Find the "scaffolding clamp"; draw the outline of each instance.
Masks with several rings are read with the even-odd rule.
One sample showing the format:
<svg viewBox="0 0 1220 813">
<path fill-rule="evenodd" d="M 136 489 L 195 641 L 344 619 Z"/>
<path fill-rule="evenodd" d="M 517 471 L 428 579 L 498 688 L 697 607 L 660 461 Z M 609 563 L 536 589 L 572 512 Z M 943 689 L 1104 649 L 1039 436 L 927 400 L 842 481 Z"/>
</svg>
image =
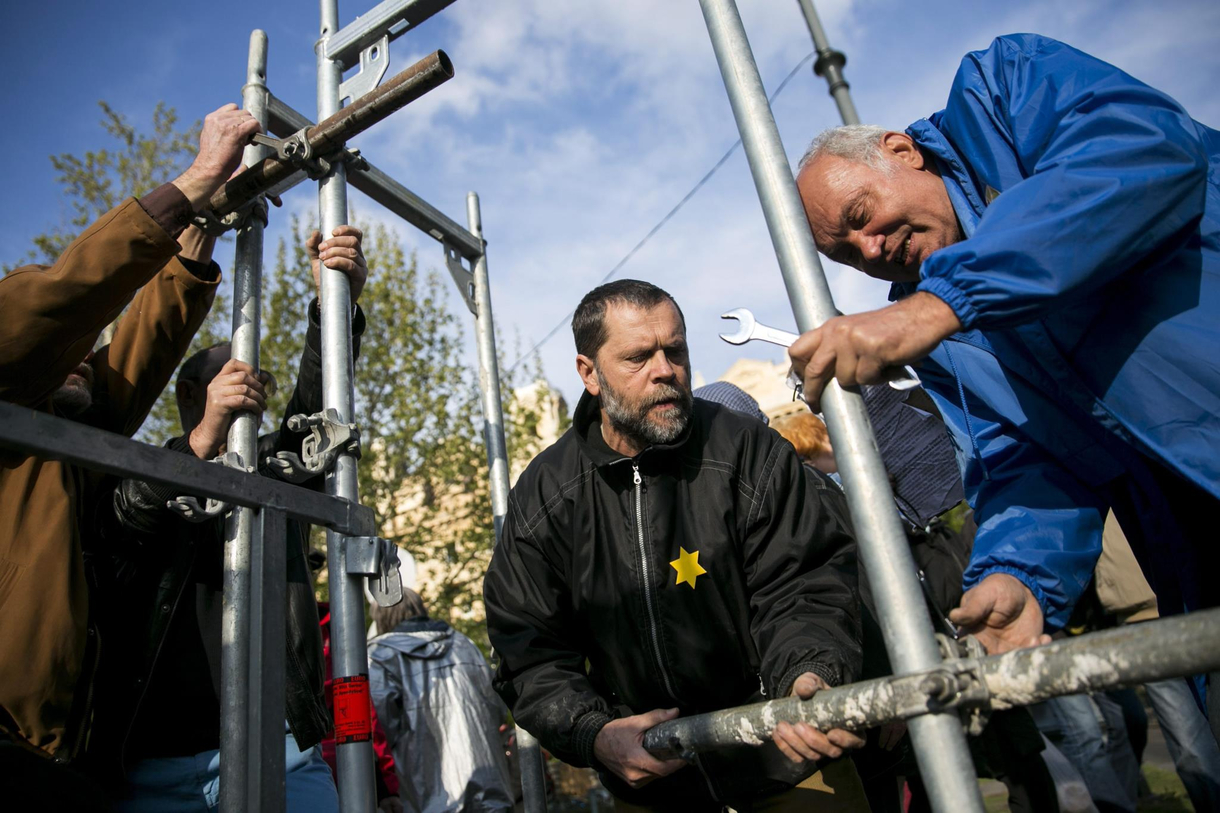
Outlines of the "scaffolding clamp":
<svg viewBox="0 0 1220 813">
<path fill-rule="evenodd" d="M 251 142 L 269 147 L 276 151 L 276 157 L 281 161 L 305 172 L 311 180 L 319 180 L 329 175 L 335 164 L 345 162 L 355 169 L 364 170 L 368 168 L 367 162 L 360 154 L 358 149 L 341 148 L 326 155 L 315 155 L 313 146 L 307 137 L 307 132 L 311 129 L 311 125 L 303 127 L 284 139 L 277 138 L 259 133 L 251 137 Z"/>
<path fill-rule="evenodd" d="M 967 733 L 972 736 L 980 736 L 985 728 L 992 710 L 991 694 L 981 672 L 981 661 L 987 654 L 981 642 L 972 635 L 956 640 L 937 632 L 936 639 L 944 660 L 942 666 L 927 674 L 920 688 L 928 695 L 930 705 L 957 708 Z"/>
<path fill-rule="evenodd" d="M 296 432 L 310 431 L 310 435 L 302 440 L 302 455 L 291 452 L 279 452 L 273 457 L 267 458 L 266 462 L 280 478 L 288 482 L 301 483 L 329 470 L 340 454 L 350 454 L 358 459 L 361 455 L 359 429 L 356 424 L 341 421 L 335 408 L 327 408 L 321 412 L 306 416 L 302 414 L 291 416 L 288 420 L 288 428 Z"/>
<path fill-rule="evenodd" d="M 344 556 L 347 575 L 366 575 L 369 591 L 380 606 L 387 607 L 398 604 L 403 599 L 403 588 L 399 569 L 398 546 L 388 539 L 374 536 L 344 537 L 345 550 Z"/>
<path fill-rule="evenodd" d="M 389 34 L 387 33 L 360 52 L 359 57 L 360 72 L 341 83 L 339 89 L 340 103 L 346 98 L 355 101 L 379 85 L 389 66 Z"/>
<path fill-rule="evenodd" d="M 475 296 L 474 275 L 472 271 L 464 266 L 462 262 L 462 256 L 454 245 L 447 240 L 442 240 L 447 267 L 466 305 L 472 314 L 478 316 Z"/>
<path fill-rule="evenodd" d="M 184 495 L 167 502 L 167 508 L 177 513 L 190 522 L 201 523 L 223 515 L 233 509 L 228 502 L 209 497 L 201 504 L 197 497 Z M 245 465 L 237 452 L 228 451 L 211 460 L 211 462 L 246 473 L 253 473 L 254 469 Z"/>
<path fill-rule="evenodd" d="M 229 214 L 219 218 L 211 209 L 196 214 L 191 223 L 209 236 L 218 237 L 234 229 L 242 228 L 248 221 L 250 217 L 256 217 L 261 221 L 264 227 L 269 224 L 269 212 L 266 198 L 260 195 Z"/>
</svg>

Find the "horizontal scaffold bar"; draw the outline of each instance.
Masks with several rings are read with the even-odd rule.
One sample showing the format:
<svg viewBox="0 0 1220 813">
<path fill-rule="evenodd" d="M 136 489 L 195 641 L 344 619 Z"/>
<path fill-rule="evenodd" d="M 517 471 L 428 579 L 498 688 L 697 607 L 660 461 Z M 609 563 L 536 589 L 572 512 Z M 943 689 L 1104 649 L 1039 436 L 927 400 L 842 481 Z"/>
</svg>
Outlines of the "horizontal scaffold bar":
<svg viewBox="0 0 1220 813">
<path fill-rule="evenodd" d="M 366 160 L 368 167 L 348 166 L 348 181 L 353 186 L 412 225 L 442 242 L 450 244 L 465 258 L 472 261 L 483 255 L 483 243 L 466 229 Z M 309 119 L 271 94 L 268 101 L 268 129 L 276 136 L 284 137 L 312 125 Z M 281 185 L 280 192 L 304 180 L 304 173 L 299 173 L 289 183 Z"/>
<path fill-rule="evenodd" d="M 354 536 L 371 536 L 377 533 L 374 511 L 370 508 L 308 489 L 203 461 L 192 456 L 138 442 L 119 435 L 16 405 L 0 401 L 0 445 L 41 458 L 61 460 L 89 469 L 175 487 L 192 496 L 210 497 L 240 506 L 277 509 L 292 517 Z"/>
<path fill-rule="evenodd" d="M 316 125 L 311 126 L 305 134 L 311 155 L 325 157 L 342 149 L 347 141 L 454 76 L 453 66 L 444 51 L 436 51 L 403 71 L 386 83 L 369 92 Z M 277 157 L 269 157 L 250 167 L 228 182 L 212 196 L 209 205 L 216 215 L 222 217 L 229 214 L 268 190 L 279 186 L 300 168 L 294 164 Z"/>
<path fill-rule="evenodd" d="M 1220 669 L 1220 608 L 1063 639 L 1048 645 L 986 657 L 945 660 L 942 666 L 898 676 L 859 682 L 818 692 L 809 701 L 790 698 L 671 720 L 646 731 L 643 747 L 659 757 L 666 758 L 741 745 L 762 745 L 781 721 L 810 723 L 819 729 L 843 728 L 863 730 L 897 720 L 933 713 L 974 708 L 1004 709 L 1036 703 L 1053 697 L 1141 684 L 1166 678 L 1211 672 Z"/>
<path fill-rule="evenodd" d="M 454 2 L 454 0 L 384 0 L 326 40 L 326 58 L 340 62 L 345 70 L 356 65 L 359 60 L 360 52 L 373 45 L 384 36 L 392 41 Z"/>
</svg>

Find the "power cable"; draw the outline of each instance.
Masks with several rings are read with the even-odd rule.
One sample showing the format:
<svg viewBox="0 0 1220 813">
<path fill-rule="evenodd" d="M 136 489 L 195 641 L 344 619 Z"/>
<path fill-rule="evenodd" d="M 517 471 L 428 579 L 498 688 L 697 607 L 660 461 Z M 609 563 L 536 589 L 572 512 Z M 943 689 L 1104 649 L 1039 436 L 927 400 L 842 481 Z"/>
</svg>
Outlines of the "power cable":
<svg viewBox="0 0 1220 813">
<path fill-rule="evenodd" d="M 603 284 L 613 278 L 632 258 L 641 249 L 685 206 L 741 146 L 740 137 L 710 169 L 684 196 L 667 214 L 656 223 L 638 243 L 603 276 L 598 284 Z M 525 359 L 533 355 L 562 328 L 569 323 L 575 313 L 574 309 L 561 320 L 540 340 L 533 345 L 530 350 L 520 356 L 509 366 L 508 371 L 512 372 Z M 802 67 L 814 57 L 816 52 L 811 52 L 800 60 L 780 83 L 768 98 L 769 104 L 773 103 Z"/>
</svg>

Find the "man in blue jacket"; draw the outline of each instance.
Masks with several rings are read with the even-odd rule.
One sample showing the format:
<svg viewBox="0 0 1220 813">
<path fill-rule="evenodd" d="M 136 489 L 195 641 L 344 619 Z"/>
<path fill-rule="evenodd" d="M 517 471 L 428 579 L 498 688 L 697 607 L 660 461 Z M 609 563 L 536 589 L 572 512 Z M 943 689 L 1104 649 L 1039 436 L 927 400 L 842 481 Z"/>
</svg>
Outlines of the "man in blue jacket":
<svg viewBox="0 0 1220 813">
<path fill-rule="evenodd" d="M 1052 39 L 1023 34 L 1003 37 L 963 59 L 945 109 L 899 133 L 871 127 L 838 128 L 817 137 L 802 162 L 797 182 L 818 248 L 833 259 L 894 283 L 890 307 L 831 320 L 794 343 L 790 352 L 814 409 L 831 377 L 846 385 L 881 382 L 884 368 L 923 360 L 920 374 L 947 420 L 979 527 L 962 605 L 952 617 L 995 652 L 1038 643 L 1048 628 L 1062 627 L 1093 573 L 1107 508 L 1113 507 L 1167 613 L 1216 605 L 1216 524 L 1220 503 L 1220 133 L 1195 122 L 1177 102 L 1114 67 Z"/>
</svg>

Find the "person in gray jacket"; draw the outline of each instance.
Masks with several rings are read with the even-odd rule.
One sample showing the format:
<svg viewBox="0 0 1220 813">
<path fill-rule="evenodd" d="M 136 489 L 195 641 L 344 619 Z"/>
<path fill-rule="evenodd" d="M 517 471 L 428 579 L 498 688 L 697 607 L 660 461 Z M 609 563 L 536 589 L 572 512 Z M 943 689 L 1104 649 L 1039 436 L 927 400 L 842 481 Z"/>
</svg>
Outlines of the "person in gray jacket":
<svg viewBox="0 0 1220 813">
<path fill-rule="evenodd" d="M 476 644 L 442 620 L 430 620 L 419 594 L 405 588 L 403 601 L 391 608 L 371 607 L 377 630 L 388 630 L 369 641 L 370 689 L 375 709 L 393 753 L 400 780 L 400 796 L 407 813 L 510 810 L 513 806 L 507 759 L 499 738 L 499 726 L 505 720 L 506 708 L 491 686 L 491 670 Z"/>
</svg>

